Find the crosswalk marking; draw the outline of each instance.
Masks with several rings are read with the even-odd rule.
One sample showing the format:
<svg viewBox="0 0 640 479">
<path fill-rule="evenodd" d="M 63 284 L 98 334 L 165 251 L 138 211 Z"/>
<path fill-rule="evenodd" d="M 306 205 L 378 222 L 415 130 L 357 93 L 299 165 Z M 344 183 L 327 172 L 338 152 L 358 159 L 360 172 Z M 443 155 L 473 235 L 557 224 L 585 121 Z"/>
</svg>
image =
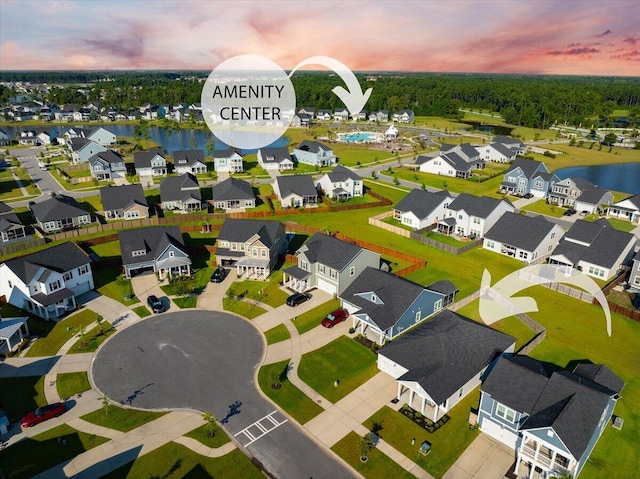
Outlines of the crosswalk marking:
<svg viewBox="0 0 640 479">
<path fill-rule="evenodd" d="M 259 439 L 288 421 L 285 417 L 282 421 L 277 420 L 274 416 L 278 411 L 274 411 L 267 415 L 235 434 L 234 438 L 242 434 L 248 439 L 248 442 L 242 446 L 247 447 Z M 256 435 L 248 430 L 254 427 L 261 432 L 257 435 Z M 266 421 L 266 425 L 262 423 Z"/>
</svg>

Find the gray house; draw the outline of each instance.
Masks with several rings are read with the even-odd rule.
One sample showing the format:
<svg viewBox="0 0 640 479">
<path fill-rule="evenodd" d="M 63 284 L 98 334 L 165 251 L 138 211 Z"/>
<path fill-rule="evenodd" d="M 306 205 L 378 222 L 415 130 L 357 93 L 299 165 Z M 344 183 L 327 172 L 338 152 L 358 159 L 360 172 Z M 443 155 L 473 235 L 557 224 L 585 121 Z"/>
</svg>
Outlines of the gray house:
<svg viewBox="0 0 640 479">
<path fill-rule="evenodd" d="M 73 198 L 63 195 L 58 195 L 42 202 L 29 205 L 32 213 L 39 227 L 45 232 L 54 232 L 77 227 L 88 224 L 92 222 L 91 214 L 80 206 L 78 202 Z"/>
<path fill-rule="evenodd" d="M 363 196 L 364 192 L 364 185 L 362 177 L 353 171 L 341 165 L 337 165 L 332 171 L 325 174 L 318 179 L 317 184 L 318 190 L 322 190 L 325 195 L 335 200 L 344 200 L 352 197 Z"/>
<path fill-rule="evenodd" d="M 593 187 L 596 185 L 581 177 L 575 176 L 558 181 L 554 184 L 549 192 L 548 197 L 549 202 L 565 207 L 574 206 L 577 198 L 589 187 Z"/>
<path fill-rule="evenodd" d="M 198 181 L 196 177 L 188 172 L 180 176 L 174 176 L 165 178 L 160 185 L 160 197 L 163 210 L 184 213 L 201 210 L 203 206 L 202 196 Z"/>
<path fill-rule="evenodd" d="M 433 421 L 436 422 L 466 396 L 480 385 L 483 374 L 500 355 L 513 352 L 516 340 L 515 338 L 448 310 L 444 310 L 431 319 L 421 324 L 396 340 L 389 343 L 378 351 L 378 368 L 394 378 L 398 386 L 397 399 L 402 400 L 405 393 L 408 397 L 405 402 Z"/>
<path fill-rule="evenodd" d="M 182 150 L 173 152 L 174 168 L 176 173 L 180 175 L 187 173 L 195 174 L 204 174 L 207 170 L 203 152 L 200 150 Z"/>
<path fill-rule="evenodd" d="M 341 295 L 344 291 L 358 276 L 365 268 L 370 267 L 377 269 L 380 265 L 380 255 L 358 246 L 321 233 L 316 233 L 296 251 L 298 261 L 296 266 L 289 267 L 283 271 L 283 283 L 292 289 L 301 292 L 316 287 L 330 294 Z"/>
<path fill-rule="evenodd" d="M 0 243 L 3 244 L 26 237 L 26 233 L 25 229 L 18 217 L 9 206 L 2 202 L 0 202 Z"/>
<path fill-rule="evenodd" d="M 251 184 L 245 181 L 230 177 L 213 186 L 212 193 L 212 203 L 215 208 L 227 210 L 229 209 L 248 208 L 254 208 L 256 205 L 256 198 Z"/>
<path fill-rule="evenodd" d="M 545 165 L 539 161 L 522 158 L 517 158 L 505 173 L 503 182 L 499 186 L 504 193 L 522 196 L 529 194 L 539 198 L 546 198 L 553 185 L 560 180 L 555 174 L 549 172 Z"/>
<path fill-rule="evenodd" d="M 318 196 L 312 175 L 288 175 L 286 176 L 278 176 L 275 180 L 273 184 L 274 191 L 277 195 L 283 207 L 296 207 L 317 206 Z"/>
<path fill-rule="evenodd" d="M 95 154 L 106 151 L 105 147 L 93 141 L 83 138 L 77 138 L 69 139 L 67 144 L 70 150 L 73 163 L 86 163 Z"/>
<path fill-rule="evenodd" d="M 629 285 L 632 290 L 635 290 L 636 294 L 640 294 L 640 251 L 633 256 L 632 266 L 628 282 Z"/>
<path fill-rule="evenodd" d="M 156 272 L 160 280 L 169 277 L 191 275 L 191 261 L 182 237 L 179 226 L 157 226 L 149 228 L 120 231 L 118 235 L 121 251 L 122 261 L 126 278 L 147 272 Z"/>
<path fill-rule="evenodd" d="M 97 153 L 91 156 L 88 161 L 90 166 L 91 175 L 96 179 L 100 181 L 126 177 L 127 169 L 126 170 L 125 160 L 118 154 L 111 150 L 105 150 L 107 151 Z"/>
<path fill-rule="evenodd" d="M 408 280 L 372 267 L 367 267 L 340 296 L 343 306 L 351 315 L 353 319 L 353 328 L 360 326 L 361 334 L 366 334 L 369 329 L 374 339 L 381 345 L 387 340 L 391 340 L 443 309 L 446 295 L 429 289 Z"/>
<path fill-rule="evenodd" d="M 608 214 L 617 218 L 624 219 L 633 222 L 640 222 L 640 194 L 636 194 L 615 203 L 608 209 Z"/>
<path fill-rule="evenodd" d="M 594 364 L 579 364 L 571 372 L 558 368 L 552 369 L 549 365 L 525 356 L 501 357 L 490 371 L 482 386 L 478 419 L 481 431 L 514 449 L 516 453 L 515 473 L 520 477 L 556 477 L 563 472 L 578 477 L 600 437 L 609 423 L 624 382 L 605 366 Z"/>
<path fill-rule="evenodd" d="M 336 164 L 337 159 L 332 149 L 321 143 L 315 141 L 305 140 L 294 148 L 293 154 L 299 163 L 307 164 L 320 167 L 332 166 Z"/>
<path fill-rule="evenodd" d="M 134 153 L 134 162 L 136 174 L 140 176 L 167 176 L 167 167 L 164 149 L 155 148 L 157 149 L 153 149 Z"/>
<path fill-rule="evenodd" d="M 575 201 L 575 210 L 582 212 L 587 212 L 591 214 L 604 213 L 613 202 L 614 200 L 613 194 L 608 190 L 594 186 L 587 187 Z"/>
<path fill-rule="evenodd" d="M 103 206 L 104 214 L 106 219 L 122 219 L 129 220 L 140 219 L 149 217 L 149 207 L 141 184 L 131 184 L 131 185 L 111 186 L 100 188 L 101 201 Z"/>
</svg>

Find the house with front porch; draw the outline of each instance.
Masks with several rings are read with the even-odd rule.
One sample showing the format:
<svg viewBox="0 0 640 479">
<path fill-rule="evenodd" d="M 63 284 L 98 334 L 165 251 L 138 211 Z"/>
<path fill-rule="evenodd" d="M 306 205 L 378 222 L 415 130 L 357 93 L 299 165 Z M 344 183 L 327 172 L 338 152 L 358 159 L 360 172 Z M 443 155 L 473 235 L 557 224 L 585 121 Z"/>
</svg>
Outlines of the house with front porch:
<svg viewBox="0 0 640 479">
<path fill-rule="evenodd" d="M 637 252 L 633 258 L 631 265 L 631 270 L 629 274 L 628 284 L 630 288 L 636 291 L 636 293 L 640 293 L 640 251 Z"/>
<path fill-rule="evenodd" d="M 34 218 L 41 230 L 47 233 L 55 232 L 78 227 L 89 224 L 93 221 L 91 214 L 83 208 L 74 198 L 63 195 L 58 195 L 39 203 L 35 203 L 30 206 L 31 211 Z"/>
<path fill-rule="evenodd" d="M 502 163 L 508 163 L 515 160 L 518 152 L 500 143 L 490 143 L 492 144 L 479 146 L 477 147 L 482 159 L 488 161 Z"/>
<path fill-rule="evenodd" d="M 548 194 L 552 189 L 554 184 L 560 180 L 555 174 L 549 172 L 546 166 L 540 161 L 522 158 L 517 158 L 504 175 L 504 179 L 500 186 L 501 192 L 508 194 L 522 196 L 529 194 L 539 198 L 547 198 Z"/>
<path fill-rule="evenodd" d="M 6 244 L 26 237 L 27 235 L 25 227 L 20 220 L 11 207 L 0 201 L 0 244 Z"/>
<path fill-rule="evenodd" d="M 446 217 L 438 221 L 437 231 L 443 234 L 454 234 L 458 236 L 465 237 L 477 238 L 485 236 L 486 232 L 497 222 L 502 215 L 508 212 L 514 212 L 516 208 L 506 199 L 500 199 L 488 197 L 480 197 L 461 192 L 453 201 L 451 201 L 446 209 Z"/>
<path fill-rule="evenodd" d="M 92 156 L 98 153 L 107 151 L 105 147 L 93 141 L 82 138 L 73 138 L 66 142 L 71 154 L 71 159 L 73 163 L 87 163 Z"/>
<path fill-rule="evenodd" d="M 564 179 L 557 182 L 552 186 L 548 194 L 548 202 L 565 207 L 573 207 L 577 198 L 589 187 L 593 187 L 596 185 L 581 177 L 576 176 Z"/>
<path fill-rule="evenodd" d="M 286 147 L 271 147 L 267 148 L 262 148 L 258 150 L 257 155 L 258 164 L 266 170 L 276 170 L 281 171 L 294 169 L 294 163 L 288 150 Z"/>
<path fill-rule="evenodd" d="M 223 172 L 234 173 L 240 173 L 244 171 L 242 156 L 235 150 L 231 148 L 228 148 L 224 150 L 214 150 L 212 154 L 214 161 L 214 170 L 219 173 Z"/>
<path fill-rule="evenodd" d="M 79 246 L 71 242 L 66 242 L 29 255 L 8 260 L 0 265 L 0 298 L 12 305 L 47 320 L 57 320 L 77 308 L 77 296 L 94 289 L 90 258 Z"/>
<path fill-rule="evenodd" d="M 146 199 L 142 185 L 138 184 L 129 184 L 131 185 L 109 186 L 100 188 L 101 201 L 103 206 L 104 216 L 107 220 L 121 219 L 130 220 L 149 218 L 149 206 Z"/>
<path fill-rule="evenodd" d="M 578 364 L 571 372 L 525 356 L 516 355 L 509 357 L 501 357 L 487 375 L 482 385 L 478 417 L 478 423 L 482 432 L 513 449 L 516 455 L 515 471 L 516 477 L 547 478 L 568 474 L 574 478 L 578 477 L 602 434 L 610 423 L 614 409 L 624 385 L 623 381 L 604 365 L 592 364 Z"/>
<path fill-rule="evenodd" d="M 231 210 L 241 208 L 254 208 L 256 205 L 256 196 L 250 183 L 236 178 L 231 177 L 214 185 L 212 191 L 212 200 L 211 202 L 216 209 Z"/>
<path fill-rule="evenodd" d="M 634 234 L 615 230 L 605 218 L 592 222 L 577 220 L 566 233 L 549 258 L 548 263 L 569 275 L 572 269 L 576 269 L 588 275 L 601 279 L 609 279 L 615 275 L 617 271 L 629 264 L 633 256 L 638 241 Z"/>
<path fill-rule="evenodd" d="M 317 120 L 323 121 L 327 121 L 331 120 L 332 116 L 332 111 L 328 109 L 318 109 L 316 115 Z"/>
<path fill-rule="evenodd" d="M 167 176 L 167 164 L 164 150 L 159 148 L 134 153 L 134 163 L 136 174 L 140 176 Z"/>
<path fill-rule="evenodd" d="M 480 385 L 484 374 L 501 355 L 514 352 L 516 339 L 478 322 L 474 321 L 449 310 L 444 310 L 378 350 L 377 368 L 386 373 L 396 380 L 398 388 L 396 399 L 404 401 L 411 407 L 435 422 L 439 420 L 457 404 Z"/>
<path fill-rule="evenodd" d="M 558 225 L 549 221 L 541 215 L 535 216 L 527 216 L 507 211 L 485 234 L 482 248 L 520 260 L 528 264 L 539 260 L 551 254 L 558 244 L 564 234 L 564 230 Z"/>
<path fill-rule="evenodd" d="M 127 172 L 125 161 L 121 156 L 112 150 L 106 150 L 106 151 L 98 153 L 92 156 L 88 160 L 92 177 L 100 181 L 107 181 L 119 178 L 126 178 Z"/>
<path fill-rule="evenodd" d="M 8 353 L 12 352 L 17 349 L 22 342 L 24 338 L 29 336 L 29 330 L 27 322 L 29 318 L 26 316 L 22 317 L 4 318 L 0 317 L 0 355 L 8 356 Z M 0 415 L 0 434 L 6 434 L 6 429 L 2 430 L 4 426 L 8 425 L 8 421 L 3 411 Z M 3 418 L 6 421 L 3 425 Z"/>
<path fill-rule="evenodd" d="M 624 219 L 633 222 L 640 222 L 640 194 L 636 194 L 611 205 L 608 210 L 608 215 L 620 219 Z"/>
<path fill-rule="evenodd" d="M 443 309 L 446 295 L 390 273 L 371 267 L 366 267 L 360 274 L 340 296 L 342 305 L 350 314 L 353 320 L 353 328 L 360 328 L 360 333 L 368 336 L 381 345 L 413 327 Z"/>
<path fill-rule="evenodd" d="M 514 151 L 519 155 L 524 155 L 528 150 L 528 146 L 519 139 L 503 135 L 497 135 L 493 138 L 491 143 L 497 143 L 502 145 Z"/>
<path fill-rule="evenodd" d="M 319 142 L 308 140 L 303 140 L 293 151 L 293 155 L 298 163 L 307 164 L 319 167 L 324 167 L 336 165 L 337 159 L 331 148 Z"/>
<path fill-rule="evenodd" d="M 160 198 L 163 211 L 172 211 L 186 214 L 187 213 L 203 209 L 202 193 L 200 189 L 198 179 L 193 175 L 188 172 L 180 176 L 173 176 L 165 178 L 160 185 Z"/>
<path fill-rule="evenodd" d="M 273 188 L 281 203 L 282 207 L 298 207 L 317 206 L 318 198 L 318 194 L 311 175 L 286 175 L 284 176 L 278 176 L 273 183 Z"/>
<path fill-rule="evenodd" d="M 442 219 L 446 216 L 447 208 L 454 198 L 447 190 L 442 190 L 434 192 L 418 189 L 412 189 L 394 208 L 394 219 L 415 230 L 428 227 Z"/>
<path fill-rule="evenodd" d="M 414 112 L 411 110 L 402 109 L 393 113 L 393 120 L 394 122 L 405 123 L 413 123 L 414 121 Z"/>
<path fill-rule="evenodd" d="M 180 226 L 157 226 L 149 228 L 119 231 L 118 235 L 124 272 L 124 277 L 129 278 L 147 272 L 157 273 L 159 280 L 179 276 L 191 276 L 191 261 L 180 230 Z"/>
<path fill-rule="evenodd" d="M 574 206 L 577 211 L 582 212 L 586 211 L 590 214 L 600 214 L 605 212 L 613 202 L 614 200 L 613 194 L 608 190 L 594 186 L 590 187 L 587 187 L 576 200 Z"/>
<path fill-rule="evenodd" d="M 362 177 L 351 170 L 341 165 L 337 165 L 331 172 L 326 173 L 317 180 L 317 189 L 322 192 L 327 196 L 335 200 L 345 200 L 354 197 L 364 196 L 364 186 Z"/>
<path fill-rule="evenodd" d="M 194 175 L 206 173 L 207 169 L 203 151 L 199 150 L 181 150 L 173 152 L 173 160 L 175 173 L 181 175 L 186 173 L 190 173 Z"/>
<path fill-rule="evenodd" d="M 334 120 L 339 121 L 346 121 L 348 120 L 350 115 L 348 109 L 343 107 L 339 107 L 341 108 L 336 108 L 334 112 Z M 358 120 L 358 115 L 354 119 Z M 363 119 L 365 118 L 364 116 Z"/>
<path fill-rule="evenodd" d="M 278 262 L 280 255 L 286 251 L 287 245 L 284 226 L 281 222 L 246 219 L 233 219 L 229 218 L 224 221 L 217 238 L 216 261 L 218 266 L 235 267 L 238 276 L 247 279 L 266 279 Z"/>
<path fill-rule="evenodd" d="M 415 165 L 419 171 L 439 175 L 467 179 L 471 177 L 472 171 L 475 167 L 474 164 L 468 162 L 453 150 L 452 152 L 444 153 L 434 156 L 421 155 L 416 158 Z"/>
<path fill-rule="evenodd" d="M 370 267 L 377 269 L 380 267 L 380 255 L 356 245 L 322 233 L 316 233 L 296 251 L 297 265 L 283 270 L 283 283 L 290 288 L 299 292 L 303 292 L 313 288 L 317 288 L 333 295 L 341 295 L 344 291 L 358 276 L 365 268 Z"/>
</svg>

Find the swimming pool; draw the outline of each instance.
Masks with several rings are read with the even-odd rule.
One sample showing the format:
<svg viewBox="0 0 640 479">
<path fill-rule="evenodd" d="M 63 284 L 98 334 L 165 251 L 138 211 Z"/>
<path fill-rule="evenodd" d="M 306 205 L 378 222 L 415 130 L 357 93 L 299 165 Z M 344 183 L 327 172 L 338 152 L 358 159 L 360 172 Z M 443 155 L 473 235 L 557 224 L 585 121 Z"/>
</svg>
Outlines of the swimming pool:
<svg viewBox="0 0 640 479">
<path fill-rule="evenodd" d="M 379 134 L 375 132 L 353 132 L 349 133 L 344 133 L 338 134 L 339 141 L 350 143 L 371 142 L 377 142 L 381 141 Z"/>
</svg>

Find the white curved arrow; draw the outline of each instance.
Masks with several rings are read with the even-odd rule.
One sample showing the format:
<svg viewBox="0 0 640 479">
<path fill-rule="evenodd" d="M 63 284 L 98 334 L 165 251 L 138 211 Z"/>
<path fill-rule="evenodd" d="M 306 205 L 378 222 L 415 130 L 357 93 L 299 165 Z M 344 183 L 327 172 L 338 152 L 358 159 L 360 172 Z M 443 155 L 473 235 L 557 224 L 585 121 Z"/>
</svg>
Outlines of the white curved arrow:
<svg viewBox="0 0 640 479">
<path fill-rule="evenodd" d="M 592 295 L 601 305 L 605 313 L 607 332 L 611 337 L 611 318 L 609 306 L 605 296 L 595 281 L 587 275 L 572 268 L 569 273 L 565 274 L 553 266 L 545 265 L 530 265 L 506 276 L 491 287 L 491 276 L 488 270 L 484 269 L 481 286 L 481 294 L 479 302 L 479 313 L 483 321 L 487 324 L 491 324 L 503 318 L 517 314 L 538 311 L 536 300 L 530 297 L 519 297 L 513 298 L 512 295 L 536 284 L 545 284 L 553 282 L 575 285 Z"/>
<path fill-rule="evenodd" d="M 363 109 L 371 94 L 373 88 L 369 88 L 363 93 L 359 83 L 352 71 L 345 65 L 339 61 L 330 57 L 322 56 L 314 56 L 304 60 L 294 67 L 289 74 L 289 78 L 299 69 L 304 66 L 313 64 L 316 65 L 322 65 L 332 70 L 339 75 L 346 85 L 348 90 L 340 86 L 336 86 L 331 91 L 338 96 L 352 115 L 356 115 Z"/>
</svg>

